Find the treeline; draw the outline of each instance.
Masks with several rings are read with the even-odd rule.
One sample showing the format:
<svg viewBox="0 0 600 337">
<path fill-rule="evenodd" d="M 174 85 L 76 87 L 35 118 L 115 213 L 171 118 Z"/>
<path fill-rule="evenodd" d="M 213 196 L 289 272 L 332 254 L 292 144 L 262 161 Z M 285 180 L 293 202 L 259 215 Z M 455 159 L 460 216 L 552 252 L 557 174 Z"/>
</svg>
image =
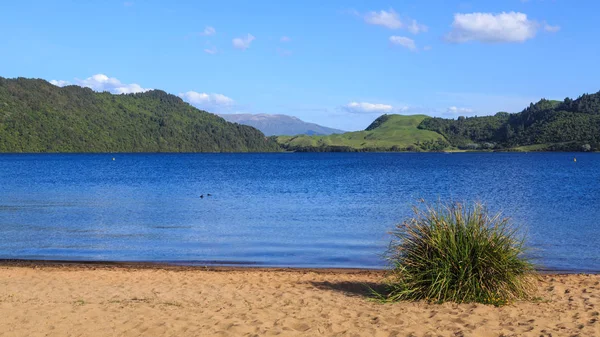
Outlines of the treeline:
<svg viewBox="0 0 600 337">
<path fill-rule="evenodd" d="M 519 113 L 511 114 L 502 111 L 493 116 L 477 117 L 460 117 L 456 119 L 430 118 L 422 121 L 418 128 L 439 132 L 448 140 L 451 145 L 463 149 L 479 149 L 500 150 L 533 145 L 547 145 L 539 149 L 551 151 L 600 151 L 600 92 L 593 94 L 583 95 L 574 100 L 568 98 L 561 102 L 542 99 Z"/>
<path fill-rule="evenodd" d="M 135 94 L 114 95 L 107 92 L 101 93 L 77 86 L 57 87 L 43 80 L 22 78 L 8 79 L 0 77 L 0 152 L 259 152 L 280 151 L 280 147 L 254 128 L 227 122 L 218 116 L 197 109 L 186 103 L 178 97 L 159 90 Z"/>
</svg>

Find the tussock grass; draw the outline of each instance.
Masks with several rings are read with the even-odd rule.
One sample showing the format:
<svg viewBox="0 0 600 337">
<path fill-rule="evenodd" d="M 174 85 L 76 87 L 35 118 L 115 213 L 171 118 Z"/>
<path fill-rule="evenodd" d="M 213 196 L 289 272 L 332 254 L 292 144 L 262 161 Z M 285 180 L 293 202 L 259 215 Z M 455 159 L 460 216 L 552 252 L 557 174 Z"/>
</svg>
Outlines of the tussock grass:
<svg viewBox="0 0 600 337">
<path fill-rule="evenodd" d="M 389 292 L 377 294 L 378 298 L 385 301 L 414 300 L 425 300 L 435 302 L 445 302 L 450 301 L 459 303 L 474 302 L 498 305 L 502 305 L 518 299 L 528 299 L 534 288 L 532 283 L 534 272 L 533 264 L 525 257 L 525 238 L 511 222 L 500 214 L 489 215 L 486 207 L 478 203 L 467 205 L 460 203 L 439 204 L 414 208 L 414 216 L 396 227 L 391 233 L 393 238 L 386 256 L 392 266 L 388 280 Z"/>
</svg>

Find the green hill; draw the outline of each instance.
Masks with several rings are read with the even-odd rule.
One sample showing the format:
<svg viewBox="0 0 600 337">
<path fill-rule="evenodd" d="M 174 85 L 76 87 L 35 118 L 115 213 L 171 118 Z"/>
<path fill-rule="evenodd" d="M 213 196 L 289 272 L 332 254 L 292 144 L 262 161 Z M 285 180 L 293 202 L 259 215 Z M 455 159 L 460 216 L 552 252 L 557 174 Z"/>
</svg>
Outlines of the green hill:
<svg viewBox="0 0 600 337">
<path fill-rule="evenodd" d="M 268 139 L 259 131 L 251 127 L 227 122 L 218 116 L 196 109 L 179 98 L 158 90 L 135 94 L 114 95 L 107 92 L 99 93 L 77 86 L 58 87 L 40 79 L 7 79 L 0 77 L 0 152 L 226 152 L 246 152 L 279 151 L 280 147 L 273 141 Z"/>
<path fill-rule="evenodd" d="M 451 119 L 431 118 L 423 121 L 418 128 L 441 133 L 455 147 L 463 149 L 511 149 L 525 151 L 600 151 L 600 92 L 593 94 L 585 94 L 574 100 L 567 98 L 563 101 L 553 101 L 543 99 L 536 103 L 532 104 L 521 112 L 512 114 L 501 112 L 493 116 L 477 117 L 460 117 L 455 120 Z"/>
<path fill-rule="evenodd" d="M 278 143 L 286 150 L 295 151 L 431 151 L 454 150 L 533 151 L 600 151 L 600 92 L 593 94 L 585 94 L 574 100 L 569 98 L 561 101 L 543 99 L 518 113 L 500 112 L 492 116 L 472 117 L 458 117 L 457 119 L 433 118 L 423 115 L 406 116 L 398 115 L 384 115 L 378 118 L 364 131 L 352 132 L 327 136 L 281 136 L 276 138 Z"/>
<path fill-rule="evenodd" d="M 493 116 L 473 117 L 460 117 L 456 119 L 433 118 L 423 115 L 384 115 L 378 118 L 365 130 L 325 136 L 283 136 L 267 138 L 255 128 L 228 122 L 217 116 L 193 107 L 177 97 L 158 90 L 135 94 L 114 95 L 107 92 L 101 93 L 77 86 L 58 87 L 39 79 L 7 79 L 0 77 L 0 152 L 264 152 L 285 150 L 292 151 L 433 151 L 463 149 L 468 150 L 565 151 L 600 151 L 600 92 L 562 101 L 541 100 L 518 113 L 500 112 Z"/>
<path fill-rule="evenodd" d="M 449 145 L 439 133 L 418 128 L 422 121 L 430 117 L 423 115 L 383 115 L 375 120 L 372 124 L 363 131 L 351 132 L 326 136 L 309 136 L 305 135 L 295 136 L 281 136 L 276 138 L 278 143 L 286 150 L 295 151 L 408 151 L 431 150 L 440 150 L 445 148 Z"/>
</svg>

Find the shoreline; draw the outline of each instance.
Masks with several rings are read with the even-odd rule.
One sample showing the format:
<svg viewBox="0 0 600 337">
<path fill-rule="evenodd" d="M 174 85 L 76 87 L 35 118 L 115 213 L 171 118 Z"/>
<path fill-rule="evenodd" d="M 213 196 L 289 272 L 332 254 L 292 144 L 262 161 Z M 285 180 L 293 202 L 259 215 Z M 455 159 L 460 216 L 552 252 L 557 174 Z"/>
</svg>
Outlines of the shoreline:
<svg viewBox="0 0 600 337">
<path fill-rule="evenodd" d="M 190 271 L 198 270 L 209 271 L 276 271 L 326 273 L 356 274 L 356 273 L 379 274 L 384 275 L 389 270 L 385 268 L 354 268 L 332 267 L 304 267 L 282 266 L 264 266 L 253 264 L 246 264 L 242 263 L 238 264 L 234 262 L 229 263 L 187 264 L 185 262 L 119 261 L 71 260 L 46 260 L 24 259 L 0 259 L 0 267 L 56 268 L 91 269 L 144 269 L 157 270 Z M 600 275 L 600 270 L 566 270 L 556 269 L 540 268 L 535 271 L 541 275 Z"/>
<path fill-rule="evenodd" d="M 116 261 L 49 260 L 17 259 L 0 259 L 0 267 L 47 268 L 67 268 L 84 270 L 89 269 L 93 270 L 98 269 L 124 269 L 147 270 L 184 271 L 213 271 L 218 272 L 241 271 L 258 271 L 289 272 L 306 272 L 332 274 L 386 274 L 386 269 L 352 268 L 333 268 L 329 267 L 319 268 L 272 267 L 264 266 L 240 264 L 224 265 L 213 264 L 203 265 L 188 265 L 180 263 L 156 262 Z"/>
<path fill-rule="evenodd" d="M 481 150 L 452 150 L 430 151 L 340 151 L 287 151 L 266 152 L 0 152 L 0 155 L 141 155 L 183 155 L 208 154 L 212 155 L 229 154 L 243 155 L 250 154 L 303 154 L 307 153 L 318 154 L 336 154 L 340 153 L 364 154 L 464 154 L 477 154 L 500 153 L 529 154 L 536 153 L 545 154 L 552 153 L 565 154 L 569 153 L 576 154 L 599 154 L 600 151 L 545 151 L 505 150 L 491 150 L 487 151 Z"/>
</svg>

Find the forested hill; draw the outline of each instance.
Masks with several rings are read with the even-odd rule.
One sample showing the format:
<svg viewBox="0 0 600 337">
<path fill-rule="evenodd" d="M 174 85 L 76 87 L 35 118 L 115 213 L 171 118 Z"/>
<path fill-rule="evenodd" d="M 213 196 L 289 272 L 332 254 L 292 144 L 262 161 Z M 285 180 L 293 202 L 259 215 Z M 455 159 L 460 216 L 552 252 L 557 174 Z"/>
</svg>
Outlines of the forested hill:
<svg viewBox="0 0 600 337">
<path fill-rule="evenodd" d="M 593 94 L 585 94 L 574 100 L 568 98 L 563 101 L 553 101 L 543 99 L 518 113 L 512 114 L 501 112 L 493 116 L 477 117 L 460 117 L 456 120 L 452 119 L 434 118 L 424 119 L 419 128 L 440 133 L 449 141 L 452 146 L 464 149 L 507 149 L 563 151 L 600 151 L 600 92 Z"/>
<path fill-rule="evenodd" d="M 226 152 L 258 152 L 279 151 L 279 146 L 256 129 L 251 127 L 227 122 L 218 116 L 194 108 L 176 96 L 157 90 L 136 94 L 114 95 L 107 92 L 101 93 L 77 86 L 57 87 L 44 80 L 19 78 L 9 79 L 0 77 L 0 152 Z"/>
</svg>

